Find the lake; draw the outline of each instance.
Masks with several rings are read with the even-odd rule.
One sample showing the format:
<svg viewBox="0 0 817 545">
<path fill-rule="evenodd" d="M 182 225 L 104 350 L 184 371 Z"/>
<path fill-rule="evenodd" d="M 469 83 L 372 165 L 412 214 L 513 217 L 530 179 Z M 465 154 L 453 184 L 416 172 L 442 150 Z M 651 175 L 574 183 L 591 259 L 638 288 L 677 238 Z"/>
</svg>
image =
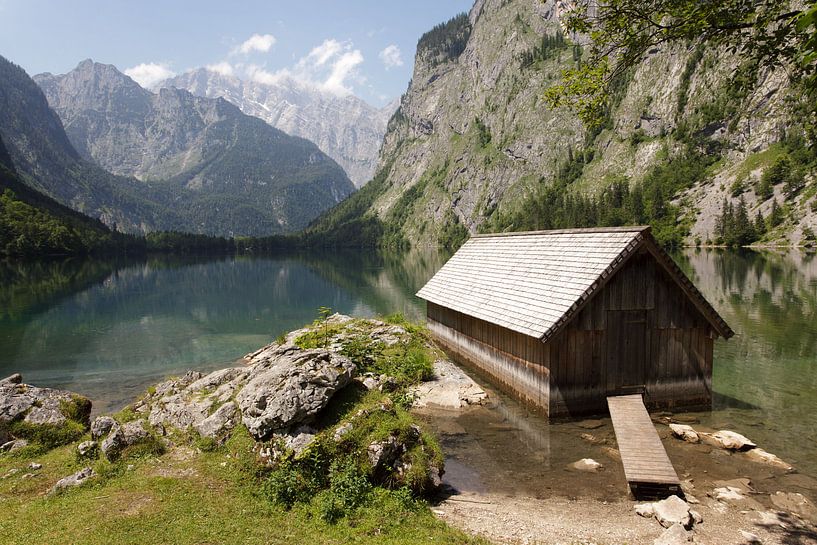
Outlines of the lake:
<svg viewBox="0 0 817 545">
<path fill-rule="evenodd" d="M 245 354 L 316 318 L 320 306 L 361 317 L 399 312 L 416 321 L 424 317 L 424 304 L 412 294 L 443 265 L 447 256 L 435 251 L 382 256 L 370 251 L 329 251 L 268 257 L 160 258 L 136 261 L 95 259 L 29 263 L 10 261 L 0 263 L 0 377 L 19 371 L 28 383 L 69 389 L 85 394 L 95 402 L 95 412 L 119 409 L 160 379 L 192 369 L 208 370 L 230 365 Z M 716 342 L 713 384 L 716 395 L 713 412 L 699 415 L 704 424 L 735 429 L 812 475 L 817 475 L 817 425 L 813 416 L 817 410 L 817 260 L 813 254 L 738 252 L 688 249 L 673 256 L 737 333 L 733 340 Z M 515 426 L 553 437 L 543 421 L 503 396 L 501 405 L 481 420 L 463 425 L 483 429 L 486 419 L 513 420 Z M 542 450 L 528 432 L 528 448 Z M 496 456 L 507 454 L 508 444 L 503 444 Z"/>
</svg>

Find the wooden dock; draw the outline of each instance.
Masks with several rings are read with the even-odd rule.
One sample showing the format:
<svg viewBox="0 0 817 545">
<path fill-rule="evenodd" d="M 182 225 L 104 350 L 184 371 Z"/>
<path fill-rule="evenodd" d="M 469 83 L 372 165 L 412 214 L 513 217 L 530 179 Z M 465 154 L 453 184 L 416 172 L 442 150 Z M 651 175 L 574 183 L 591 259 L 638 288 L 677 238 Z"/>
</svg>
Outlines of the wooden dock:
<svg viewBox="0 0 817 545">
<path fill-rule="evenodd" d="M 625 475 L 631 490 L 637 498 L 651 498 L 666 497 L 673 494 L 682 495 L 679 479 L 672 465 L 645 406 L 641 394 L 606 397 L 624 469 Z"/>
</svg>

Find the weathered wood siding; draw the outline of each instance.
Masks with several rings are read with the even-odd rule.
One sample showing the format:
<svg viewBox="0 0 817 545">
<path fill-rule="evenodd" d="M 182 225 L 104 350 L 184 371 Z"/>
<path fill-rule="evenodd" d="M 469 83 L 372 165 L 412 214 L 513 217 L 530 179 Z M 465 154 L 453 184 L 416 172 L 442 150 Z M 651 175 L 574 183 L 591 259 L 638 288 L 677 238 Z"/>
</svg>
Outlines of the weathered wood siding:
<svg viewBox="0 0 817 545">
<path fill-rule="evenodd" d="M 644 392 L 648 408 L 673 407 L 707 407 L 711 402 L 711 387 L 713 339 L 711 326 L 651 255 L 645 251 L 633 257 L 581 311 L 571 323 L 547 343 L 550 353 L 550 416 L 571 416 L 606 411 L 606 395 Z"/>
<path fill-rule="evenodd" d="M 546 346 L 539 340 L 440 306 L 430 302 L 427 306 L 428 327 L 445 349 L 466 365 L 473 366 L 490 376 L 508 391 L 530 404 L 547 411 L 549 406 L 548 367 L 549 352 Z"/>
</svg>

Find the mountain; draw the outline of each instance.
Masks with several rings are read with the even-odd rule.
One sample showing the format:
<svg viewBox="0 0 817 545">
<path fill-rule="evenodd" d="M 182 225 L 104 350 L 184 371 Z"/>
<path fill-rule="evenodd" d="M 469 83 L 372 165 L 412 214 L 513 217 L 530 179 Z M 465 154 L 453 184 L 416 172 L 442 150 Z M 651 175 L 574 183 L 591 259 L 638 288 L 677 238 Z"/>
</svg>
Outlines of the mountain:
<svg viewBox="0 0 817 545">
<path fill-rule="evenodd" d="M 158 86 L 185 89 L 198 96 L 224 99 L 236 105 L 246 114 L 257 117 L 288 134 L 303 137 L 313 142 L 343 168 L 356 187 L 360 187 L 372 178 L 388 120 L 396 108 L 396 104 L 390 104 L 379 110 L 353 95 L 339 96 L 302 83 L 291 77 L 282 77 L 273 82 L 245 81 L 204 67 L 183 74 L 163 82 Z"/>
<path fill-rule="evenodd" d="M 225 235 L 262 235 L 300 229 L 320 213 L 349 195 L 355 189 L 340 167 L 309 141 L 288 135 L 241 111 L 225 100 L 196 97 L 184 90 L 162 89 L 156 94 L 144 89 L 114 67 L 87 60 L 65 75 L 42 74 L 34 77 L 55 112 L 60 116 L 69 140 L 81 156 L 118 175 L 132 176 L 169 194 L 168 208 L 181 216 L 181 229 L 192 232 Z"/>
<path fill-rule="evenodd" d="M 4 143 L 12 166 L 23 182 L 63 204 L 112 225 L 116 224 L 123 230 L 140 231 L 164 228 L 171 229 L 179 225 L 175 215 L 166 211 L 161 203 L 168 199 L 164 194 L 131 178 L 118 177 L 81 158 L 71 144 L 58 117 L 49 107 L 46 99 L 39 87 L 20 67 L 0 56 L 0 138 Z"/>
<path fill-rule="evenodd" d="M 13 169 L 10 157 L 0 137 L 0 256 L 35 256 L 88 254 L 94 252 L 108 252 L 141 251 L 143 247 L 139 240 L 127 235 L 113 232 L 100 221 L 91 218 L 64 206 L 24 184 Z"/>
<path fill-rule="evenodd" d="M 544 99 L 545 91 L 560 80 L 561 71 L 582 61 L 582 37 L 563 37 L 559 16 L 563 1 L 478 0 L 470 11 L 434 28 L 418 40 L 413 78 L 387 128 L 374 180 L 345 202 L 323 215 L 310 229 L 316 238 L 360 232 L 363 242 L 458 245 L 469 233 L 649 222 L 664 244 L 747 241 L 796 243 L 812 237 L 817 225 L 816 149 L 805 144 L 804 94 L 789 82 L 785 69 L 758 69 L 733 52 L 694 44 L 653 48 L 638 66 L 615 81 L 605 122 L 599 129 L 588 131 L 570 110 L 550 108 Z M 735 238 L 735 230 L 748 235 Z"/>
</svg>

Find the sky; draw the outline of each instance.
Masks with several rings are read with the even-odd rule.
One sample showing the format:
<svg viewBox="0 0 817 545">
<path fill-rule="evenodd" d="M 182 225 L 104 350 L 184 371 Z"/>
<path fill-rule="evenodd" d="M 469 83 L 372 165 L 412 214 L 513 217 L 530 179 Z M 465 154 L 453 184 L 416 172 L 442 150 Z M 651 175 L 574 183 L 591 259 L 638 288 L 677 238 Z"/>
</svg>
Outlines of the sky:
<svg viewBox="0 0 817 545">
<path fill-rule="evenodd" d="M 147 87 L 169 76 L 205 66 L 243 78 L 269 82 L 284 76 L 294 77 L 339 95 L 352 93 L 379 107 L 402 94 L 410 81 L 417 39 L 427 30 L 461 12 L 469 10 L 474 0 L 414 0 L 397 2 L 381 0 L 224 1 L 220 0 L 0 0 L 0 54 L 24 68 L 31 75 L 46 72 L 57 74 L 68 72 L 86 58 L 114 65 Z"/>
</svg>

